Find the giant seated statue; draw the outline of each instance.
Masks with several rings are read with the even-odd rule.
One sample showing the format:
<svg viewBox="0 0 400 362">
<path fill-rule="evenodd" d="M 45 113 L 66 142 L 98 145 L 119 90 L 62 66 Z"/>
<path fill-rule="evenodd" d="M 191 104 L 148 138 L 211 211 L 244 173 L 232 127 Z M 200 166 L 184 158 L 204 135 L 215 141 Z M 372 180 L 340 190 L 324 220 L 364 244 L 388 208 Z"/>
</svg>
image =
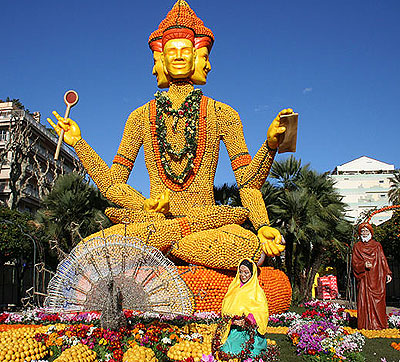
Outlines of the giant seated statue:
<svg viewBox="0 0 400 362">
<path fill-rule="evenodd" d="M 249 154 L 243 134 L 242 123 L 237 112 L 228 105 L 205 96 L 192 84 L 205 84 L 208 72 L 212 69 L 208 58 L 215 38 L 184 0 L 178 0 L 156 31 L 150 36 L 149 43 L 154 59 L 153 73 L 160 88 L 168 88 L 167 92 L 157 92 L 154 99 L 133 111 L 127 120 L 120 145 L 111 167 L 107 165 L 82 137 L 80 129 L 75 121 L 63 118 L 53 112 L 59 123 L 50 122 L 59 135 L 63 128 L 65 142 L 73 147 L 87 171 L 103 195 L 121 207 L 107 209 L 106 213 L 115 224 L 105 231 L 105 235 L 122 234 L 138 237 L 164 252 L 170 251 L 175 257 L 190 263 L 223 269 L 235 269 L 242 258 L 253 258 L 256 262 L 263 260 L 264 255 L 277 255 L 285 249 L 279 231 L 270 227 L 266 208 L 260 190 L 268 174 L 285 128 L 280 125 L 280 115 L 294 112 L 290 109 L 282 110 L 269 126 L 265 141 L 253 159 Z M 216 205 L 213 193 L 214 179 L 221 140 L 225 145 L 238 186 L 243 207 Z M 150 180 L 150 198 L 148 199 L 126 184 L 139 150 L 142 146 Z M 257 235 L 239 226 L 248 218 L 257 231 Z M 150 226 L 154 231 L 149 235 Z"/>
</svg>

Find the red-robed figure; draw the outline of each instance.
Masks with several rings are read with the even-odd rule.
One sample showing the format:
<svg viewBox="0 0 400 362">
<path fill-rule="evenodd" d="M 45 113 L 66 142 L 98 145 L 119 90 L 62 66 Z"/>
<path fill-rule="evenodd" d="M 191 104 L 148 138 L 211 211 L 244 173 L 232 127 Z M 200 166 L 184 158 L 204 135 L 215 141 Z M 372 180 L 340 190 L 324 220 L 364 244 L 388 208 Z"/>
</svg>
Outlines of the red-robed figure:
<svg viewBox="0 0 400 362">
<path fill-rule="evenodd" d="M 388 328 L 386 312 L 386 284 L 392 280 L 391 273 L 385 256 L 381 244 L 373 239 L 373 230 L 371 225 L 367 223 L 361 223 L 358 228 L 358 233 L 361 240 L 354 245 L 352 255 L 352 264 L 353 272 L 357 280 L 357 311 L 358 329 L 365 329 L 378 330 Z"/>
</svg>

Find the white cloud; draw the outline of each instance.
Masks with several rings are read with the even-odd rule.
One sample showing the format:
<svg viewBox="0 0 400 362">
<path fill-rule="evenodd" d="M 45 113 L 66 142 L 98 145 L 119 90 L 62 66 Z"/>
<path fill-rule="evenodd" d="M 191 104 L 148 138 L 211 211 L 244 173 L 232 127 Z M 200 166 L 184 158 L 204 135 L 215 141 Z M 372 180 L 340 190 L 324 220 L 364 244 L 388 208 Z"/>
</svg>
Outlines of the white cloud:
<svg viewBox="0 0 400 362">
<path fill-rule="evenodd" d="M 305 88 L 303 90 L 303 94 L 309 93 L 313 91 L 311 90 L 314 88 L 310 87 Z"/>
<path fill-rule="evenodd" d="M 256 112 L 263 112 L 268 110 L 269 109 L 269 105 L 259 105 L 255 107 L 254 110 Z"/>
</svg>

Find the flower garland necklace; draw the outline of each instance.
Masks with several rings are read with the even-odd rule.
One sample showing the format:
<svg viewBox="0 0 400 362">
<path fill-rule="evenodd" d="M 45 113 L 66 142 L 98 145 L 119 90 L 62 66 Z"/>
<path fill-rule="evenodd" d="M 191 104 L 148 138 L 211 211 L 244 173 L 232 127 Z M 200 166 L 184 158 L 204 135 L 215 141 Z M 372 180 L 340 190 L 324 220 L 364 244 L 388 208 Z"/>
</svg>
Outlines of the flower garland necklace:
<svg viewBox="0 0 400 362">
<path fill-rule="evenodd" d="M 213 356 L 218 356 L 218 360 L 225 361 L 237 360 L 244 361 L 251 357 L 255 341 L 256 327 L 248 317 L 232 316 L 234 317 L 226 316 L 222 316 L 220 321 L 218 322 L 216 331 L 212 341 L 212 352 Z M 220 350 L 222 346 L 221 337 L 228 323 L 236 321 L 237 320 L 244 320 L 244 325 L 241 329 L 247 332 L 248 338 L 246 342 L 241 345 L 241 351 L 235 354 L 224 352 Z M 267 350 L 263 350 L 256 356 L 252 356 L 252 361 L 257 361 L 261 359 L 264 361 L 279 361 L 278 357 L 280 353 L 277 345 L 272 346 L 268 345 Z"/>
<path fill-rule="evenodd" d="M 161 163 L 166 174 L 170 179 L 177 183 L 182 184 L 193 169 L 197 150 L 197 145 L 198 125 L 200 109 L 200 104 L 202 97 L 202 90 L 196 89 L 189 93 L 180 107 L 176 110 L 172 108 L 172 103 L 169 97 L 158 91 L 155 95 L 156 107 L 156 117 L 155 121 L 157 141 L 161 159 Z M 167 139 L 167 128 L 165 122 L 165 116 L 174 116 L 172 128 L 175 134 L 179 119 L 186 118 L 185 129 L 184 133 L 185 139 L 185 144 L 180 151 L 175 151 L 170 143 Z M 180 160 L 185 156 L 188 158 L 185 169 L 179 175 L 174 172 L 165 156 L 166 154 L 170 155 L 171 159 Z"/>
<path fill-rule="evenodd" d="M 232 316 L 234 317 L 227 316 L 223 316 L 220 323 L 218 323 L 212 343 L 212 354 L 214 355 L 218 354 L 218 359 L 225 361 L 229 361 L 233 359 L 237 359 L 242 361 L 249 358 L 255 341 L 254 338 L 256 332 L 254 326 L 250 320 L 246 317 Z M 244 320 L 244 324 L 243 329 L 248 333 L 249 337 L 245 343 L 241 346 L 242 350 L 236 354 L 224 352 L 220 350 L 221 346 L 222 348 L 221 337 L 222 332 L 230 321 L 233 322 L 237 320 Z"/>
</svg>

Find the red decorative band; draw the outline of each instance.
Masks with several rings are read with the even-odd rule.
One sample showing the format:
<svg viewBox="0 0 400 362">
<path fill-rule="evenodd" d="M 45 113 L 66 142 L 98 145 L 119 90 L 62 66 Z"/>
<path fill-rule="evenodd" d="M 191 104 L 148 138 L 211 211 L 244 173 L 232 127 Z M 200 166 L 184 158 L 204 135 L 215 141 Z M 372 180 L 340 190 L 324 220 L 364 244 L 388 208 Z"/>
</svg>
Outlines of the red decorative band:
<svg viewBox="0 0 400 362">
<path fill-rule="evenodd" d="M 191 232 L 190 224 L 187 218 L 185 217 L 180 217 L 182 218 L 178 218 L 178 220 L 181 232 L 181 236 L 182 238 L 192 233 Z"/>
<path fill-rule="evenodd" d="M 133 166 L 133 162 L 122 156 L 117 154 L 114 158 L 113 163 L 117 163 L 122 165 L 126 167 L 130 170 L 132 170 Z"/>
<path fill-rule="evenodd" d="M 160 52 L 160 54 L 163 50 L 162 45 L 162 40 L 160 39 L 155 39 L 157 40 L 152 40 L 149 42 L 149 46 L 153 52 L 156 51 Z"/>
<path fill-rule="evenodd" d="M 244 166 L 246 166 L 250 164 L 252 159 L 250 155 L 249 154 L 245 154 L 238 157 L 231 161 L 231 165 L 234 172 L 235 171 L 240 168 Z"/>
<path fill-rule="evenodd" d="M 198 49 L 202 48 L 203 47 L 207 47 L 209 52 L 211 52 L 211 49 L 213 44 L 213 40 L 208 36 L 204 35 L 205 36 L 200 36 L 196 34 L 194 41 L 195 41 L 195 48 Z"/>
<path fill-rule="evenodd" d="M 165 44 L 170 40 L 177 39 L 187 39 L 191 41 L 193 45 L 194 43 L 194 31 L 191 29 L 181 26 L 183 27 L 174 27 L 164 30 L 162 37 L 162 47 L 164 48 Z"/>
</svg>

